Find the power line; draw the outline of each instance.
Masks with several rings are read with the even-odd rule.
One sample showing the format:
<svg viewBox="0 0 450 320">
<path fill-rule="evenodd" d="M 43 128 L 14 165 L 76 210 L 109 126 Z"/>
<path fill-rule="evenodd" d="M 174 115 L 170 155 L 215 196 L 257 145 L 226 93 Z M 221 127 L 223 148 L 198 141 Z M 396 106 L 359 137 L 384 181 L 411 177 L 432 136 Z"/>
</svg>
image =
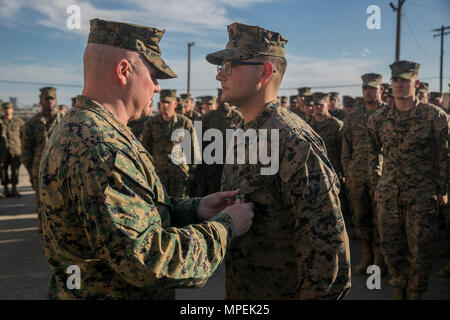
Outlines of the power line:
<svg viewBox="0 0 450 320">
<path fill-rule="evenodd" d="M 421 50 L 424 54 L 426 56 L 432 59 L 433 59 L 425 50 L 419 42 L 415 35 L 415 34 L 412 28 L 406 15 L 404 15 L 404 17 L 407 23 L 407 25 L 414 39 Z"/>
<path fill-rule="evenodd" d="M 31 85 L 45 86 L 62 87 L 74 87 L 81 88 L 82 86 L 83 85 L 71 84 L 52 83 L 32 82 L 20 81 L 4 80 L 0 80 L 0 83 L 18 84 Z"/>
<path fill-rule="evenodd" d="M 81 88 L 83 85 L 71 84 L 52 83 L 36 82 L 16 81 L 0 79 L 0 83 L 14 84 L 25 85 L 44 86 L 65 87 L 72 87 Z M 315 86 L 311 86 L 311 89 L 322 89 L 343 88 L 360 87 L 361 83 L 357 84 L 349 84 L 337 85 Z M 217 90 L 217 86 L 216 88 L 191 88 L 190 91 L 212 91 Z M 434 79 L 439 79 L 439 77 L 434 76 L 432 77 L 420 77 L 421 80 Z M 279 90 L 296 90 L 299 88 L 290 88 L 280 87 Z M 183 91 L 186 88 L 174 88 L 173 90 Z M 445 79 L 450 79 L 450 77 L 442 77 Z"/>
<path fill-rule="evenodd" d="M 410 4 L 426 8 L 434 10 L 441 12 L 450 13 L 450 11 L 447 11 L 442 9 L 436 8 L 426 5 L 418 3 L 408 0 L 408 2 L 406 3 Z"/>
</svg>

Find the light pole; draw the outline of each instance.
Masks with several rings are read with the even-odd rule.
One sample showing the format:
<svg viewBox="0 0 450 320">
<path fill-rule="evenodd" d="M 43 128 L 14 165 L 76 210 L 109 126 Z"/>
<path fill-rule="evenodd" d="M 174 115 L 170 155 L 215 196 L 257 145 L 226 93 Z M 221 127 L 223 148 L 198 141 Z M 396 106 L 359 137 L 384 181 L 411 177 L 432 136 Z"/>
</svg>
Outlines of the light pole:
<svg viewBox="0 0 450 320">
<path fill-rule="evenodd" d="M 195 42 L 188 42 L 188 65 L 187 82 L 187 94 L 190 94 L 190 69 L 191 51 L 191 47 L 195 45 Z"/>
</svg>

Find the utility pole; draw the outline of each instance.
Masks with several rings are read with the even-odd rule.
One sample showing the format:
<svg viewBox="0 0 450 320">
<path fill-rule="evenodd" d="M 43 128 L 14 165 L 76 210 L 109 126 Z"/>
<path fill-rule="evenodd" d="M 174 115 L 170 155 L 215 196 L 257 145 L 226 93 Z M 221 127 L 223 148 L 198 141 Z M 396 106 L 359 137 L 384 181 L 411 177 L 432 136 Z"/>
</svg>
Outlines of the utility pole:
<svg viewBox="0 0 450 320">
<path fill-rule="evenodd" d="M 195 45 L 195 42 L 188 42 L 188 66 L 187 83 L 187 94 L 190 94 L 190 69 L 191 51 L 191 47 Z"/>
<path fill-rule="evenodd" d="M 437 29 L 432 30 L 432 32 L 441 32 L 438 34 L 436 34 L 432 37 L 435 38 L 440 36 L 441 38 L 440 60 L 440 93 L 442 94 L 443 71 L 443 57 L 444 39 L 444 35 L 446 35 L 450 34 L 450 30 L 449 32 L 446 32 L 444 31 L 450 29 L 450 26 L 444 27 L 442 24 L 442 27 Z"/>
<path fill-rule="evenodd" d="M 392 2 L 390 4 L 394 12 L 397 12 L 397 20 L 396 39 L 396 48 L 395 61 L 399 61 L 400 59 L 400 46 L 401 26 L 401 13 L 402 7 L 405 1 L 406 0 L 398 0 L 398 4 L 396 8 Z"/>
</svg>

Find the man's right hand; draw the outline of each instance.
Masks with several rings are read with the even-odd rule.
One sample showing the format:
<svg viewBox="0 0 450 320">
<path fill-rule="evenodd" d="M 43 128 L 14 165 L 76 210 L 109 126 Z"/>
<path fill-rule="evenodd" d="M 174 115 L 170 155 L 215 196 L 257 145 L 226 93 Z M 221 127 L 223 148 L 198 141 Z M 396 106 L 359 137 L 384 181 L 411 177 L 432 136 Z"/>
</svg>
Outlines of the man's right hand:
<svg viewBox="0 0 450 320">
<path fill-rule="evenodd" d="M 234 233 L 234 237 L 238 237 L 246 233 L 250 228 L 252 224 L 252 220 L 254 216 L 254 212 L 253 211 L 254 207 L 253 203 L 242 203 L 237 198 L 233 205 L 229 206 L 221 212 L 228 214 L 231 217 L 233 225 Z"/>
</svg>

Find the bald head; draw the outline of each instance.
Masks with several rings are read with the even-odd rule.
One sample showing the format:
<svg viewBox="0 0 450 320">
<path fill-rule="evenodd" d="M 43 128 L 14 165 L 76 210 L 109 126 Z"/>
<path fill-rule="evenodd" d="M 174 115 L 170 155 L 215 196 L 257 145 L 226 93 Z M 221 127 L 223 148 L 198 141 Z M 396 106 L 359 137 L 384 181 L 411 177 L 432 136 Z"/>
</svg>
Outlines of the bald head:
<svg viewBox="0 0 450 320">
<path fill-rule="evenodd" d="M 115 70 L 118 63 L 123 59 L 127 60 L 132 66 L 141 63 L 140 55 L 138 53 L 120 48 L 99 44 L 89 43 L 86 47 L 83 58 L 84 66 L 84 73 L 85 83 L 92 81 L 99 81 L 106 77 L 110 78 L 116 71 Z"/>
<path fill-rule="evenodd" d="M 154 92 L 159 92 L 159 86 L 156 80 L 156 70 L 139 53 L 125 49 L 99 44 L 89 43 L 86 47 L 84 54 L 84 82 L 83 95 L 87 96 L 103 104 L 114 114 L 120 118 L 126 123 L 130 120 L 136 119 L 140 117 L 142 112 L 152 101 Z"/>
</svg>

